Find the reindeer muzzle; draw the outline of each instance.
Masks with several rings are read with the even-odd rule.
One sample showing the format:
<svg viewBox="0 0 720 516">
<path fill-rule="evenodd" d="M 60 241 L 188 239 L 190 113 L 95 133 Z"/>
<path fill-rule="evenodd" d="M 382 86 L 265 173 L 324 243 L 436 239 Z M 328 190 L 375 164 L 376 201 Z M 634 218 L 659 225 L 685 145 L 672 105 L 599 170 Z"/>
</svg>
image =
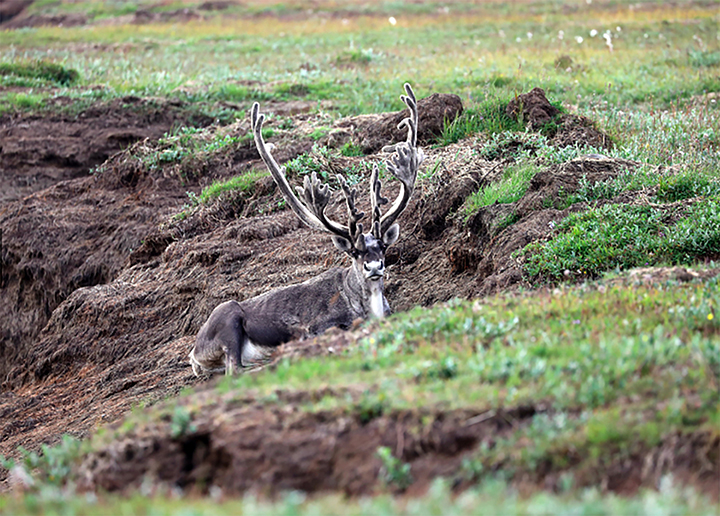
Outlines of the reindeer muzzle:
<svg viewBox="0 0 720 516">
<path fill-rule="evenodd" d="M 365 278 L 372 281 L 377 281 L 383 278 L 384 274 L 384 263 L 381 261 L 373 261 L 371 262 L 366 262 L 363 264 L 364 274 Z"/>
</svg>

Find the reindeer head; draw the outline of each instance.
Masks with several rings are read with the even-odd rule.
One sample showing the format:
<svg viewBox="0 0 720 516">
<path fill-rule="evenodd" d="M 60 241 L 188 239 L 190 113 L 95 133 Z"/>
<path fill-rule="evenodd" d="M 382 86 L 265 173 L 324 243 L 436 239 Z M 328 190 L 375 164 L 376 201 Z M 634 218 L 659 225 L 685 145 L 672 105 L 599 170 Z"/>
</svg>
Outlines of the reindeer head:
<svg viewBox="0 0 720 516">
<path fill-rule="evenodd" d="M 418 121 L 417 102 L 413 91 L 409 84 L 405 84 L 406 94 L 400 97 L 409 108 L 410 116 L 402 121 L 398 127 L 408 127 L 407 140 L 390 147 L 385 147 L 383 151 L 393 153 L 386 163 L 388 172 L 401 182 L 399 195 L 385 214 L 381 213 L 380 207 L 388 203 L 388 199 L 380 196 L 381 185 L 377 164 L 373 167 L 370 188 L 372 210 L 370 232 L 364 234 L 362 220 L 366 214 L 356 208 L 357 189 L 349 187 L 343 175 L 337 176 L 348 210 L 348 225 L 340 224 L 326 217 L 325 210 L 331 198 L 329 186 L 320 182 L 315 173 L 305 177 L 303 187 L 297 187 L 297 197 L 292 190 L 285 176 L 285 169 L 277 164 L 264 141 L 261 132 L 264 116 L 259 113 L 259 103 L 253 105 L 251 119 L 255 142 L 261 156 L 291 209 L 308 226 L 331 234 L 335 246 L 352 257 L 355 271 L 371 287 L 382 286 L 381 281 L 384 275 L 385 250 L 397 241 L 399 234 L 399 225 L 394 222 L 405 209 L 413 192 L 419 166 L 424 158 L 422 151 L 417 148 L 417 127 Z"/>
</svg>

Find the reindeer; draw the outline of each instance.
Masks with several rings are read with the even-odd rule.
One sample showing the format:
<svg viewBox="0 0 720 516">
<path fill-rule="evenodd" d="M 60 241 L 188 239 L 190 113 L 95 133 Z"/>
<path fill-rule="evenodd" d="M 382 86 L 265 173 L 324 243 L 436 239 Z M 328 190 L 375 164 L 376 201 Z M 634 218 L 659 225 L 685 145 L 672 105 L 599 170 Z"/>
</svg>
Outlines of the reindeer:
<svg viewBox="0 0 720 516">
<path fill-rule="evenodd" d="M 417 146 L 418 115 L 416 98 L 409 84 L 404 85 L 407 95 L 400 96 L 411 112 L 397 127 L 407 126 L 407 140 L 382 150 L 395 153 L 386 162 L 388 171 L 400 181 L 400 193 L 384 216 L 379 208 L 389 201 L 380 194 L 381 185 L 377 164 L 372 169 L 370 188 L 372 217 L 369 233 L 363 233 L 363 224 L 359 221 L 366 215 L 356 208 L 357 189 L 349 187 L 343 175 L 336 176 L 348 209 L 348 224 L 344 225 L 327 218 L 325 210 L 331 198 L 329 186 L 320 182 L 315 173 L 305 178 L 303 187 L 296 187 L 299 197 L 294 194 L 286 178 L 284 168 L 277 164 L 263 138 L 261 132 L 265 116 L 259 113 L 259 103 L 252 106 L 251 120 L 254 139 L 260 155 L 289 206 L 304 224 L 314 229 L 329 233 L 336 248 L 352 257 L 352 264 L 346 268 L 333 268 L 306 282 L 276 289 L 241 302 L 233 300 L 225 302 L 216 307 L 198 333 L 194 347 L 189 356 L 193 371 L 197 376 L 202 371 L 218 372 L 224 370 L 230 376 L 239 367 L 252 366 L 263 360 L 274 347 L 294 339 L 317 335 L 332 327 L 349 329 L 356 320 L 371 317 L 382 318 L 391 312 L 383 291 L 383 280 L 385 272 L 385 250 L 399 239 L 399 225 L 394 222 L 406 208 L 413 192 L 419 167 L 425 157 Z"/>
</svg>

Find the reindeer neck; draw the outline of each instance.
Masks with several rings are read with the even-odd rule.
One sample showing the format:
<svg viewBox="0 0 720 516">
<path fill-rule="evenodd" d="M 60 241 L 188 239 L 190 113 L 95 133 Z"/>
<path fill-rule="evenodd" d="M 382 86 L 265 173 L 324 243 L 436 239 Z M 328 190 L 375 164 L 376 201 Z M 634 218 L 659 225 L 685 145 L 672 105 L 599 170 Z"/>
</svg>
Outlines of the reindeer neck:
<svg viewBox="0 0 720 516">
<path fill-rule="evenodd" d="M 382 280 L 370 285 L 366 282 L 361 272 L 353 265 L 346 269 L 344 285 L 348 301 L 354 310 L 361 314 L 364 319 L 370 316 L 379 317 L 384 317 L 383 284 Z"/>
</svg>

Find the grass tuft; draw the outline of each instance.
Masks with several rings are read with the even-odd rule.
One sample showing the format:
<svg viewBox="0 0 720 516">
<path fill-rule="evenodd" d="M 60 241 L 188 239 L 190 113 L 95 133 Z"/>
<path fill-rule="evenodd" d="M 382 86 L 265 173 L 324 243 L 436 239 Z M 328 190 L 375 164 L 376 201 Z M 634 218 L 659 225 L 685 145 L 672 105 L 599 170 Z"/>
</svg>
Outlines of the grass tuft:
<svg viewBox="0 0 720 516">
<path fill-rule="evenodd" d="M 41 60 L 28 62 L 0 63 L 0 76 L 13 76 L 21 78 L 39 79 L 63 86 L 69 86 L 77 82 L 80 76 L 77 70 L 58 64 Z"/>
<path fill-rule="evenodd" d="M 270 174 L 265 170 L 253 170 L 246 173 L 226 180 L 213 182 L 212 184 L 202 189 L 201 193 L 197 198 L 197 203 L 205 204 L 230 192 L 235 192 L 246 193 L 252 190 L 258 180 Z"/>
<path fill-rule="evenodd" d="M 503 204 L 515 202 L 521 198 L 526 192 L 530 182 L 540 169 L 538 165 L 532 160 L 523 160 L 510 166 L 505 170 L 501 179 L 482 188 L 467 198 L 464 206 L 465 220 L 476 213 L 480 208 L 496 204 Z M 517 221 L 515 218 L 512 222 L 508 221 L 508 226 Z"/>
</svg>

